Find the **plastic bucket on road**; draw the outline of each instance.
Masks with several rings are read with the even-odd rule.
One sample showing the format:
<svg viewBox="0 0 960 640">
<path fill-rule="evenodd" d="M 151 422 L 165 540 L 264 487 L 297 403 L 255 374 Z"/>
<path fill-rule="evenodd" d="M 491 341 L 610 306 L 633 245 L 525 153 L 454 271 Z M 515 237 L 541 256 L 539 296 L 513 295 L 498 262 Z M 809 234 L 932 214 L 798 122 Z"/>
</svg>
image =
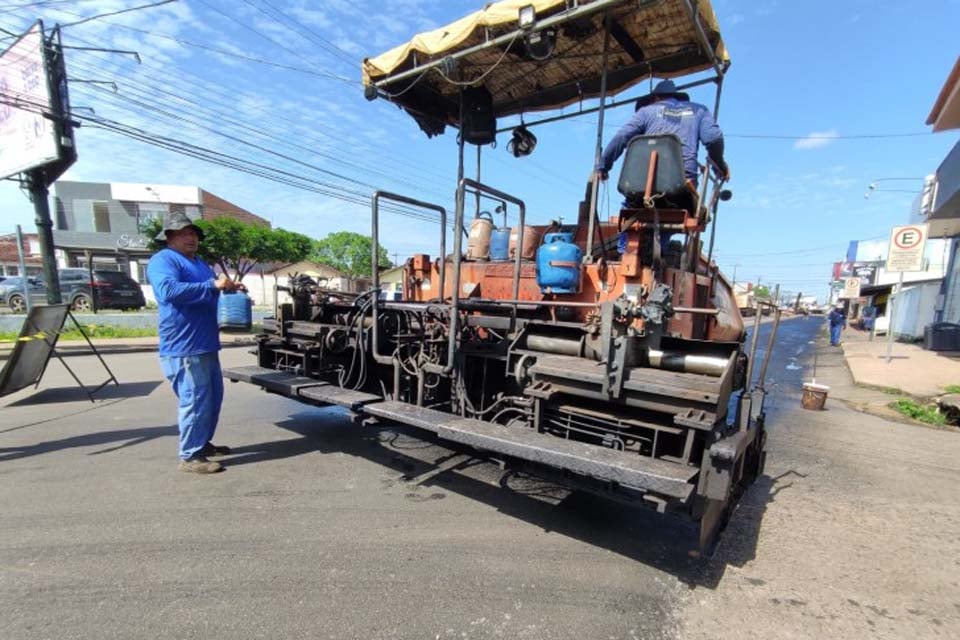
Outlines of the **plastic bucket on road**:
<svg viewBox="0 0 960 640">
<path fill-rule="evenodd" d="M 801 400 L 802 408 L 809 410 L 823 410 L 829 391 L 829 386 L 811 382 L 809 383 L 804 383 L 802 387 L 803 391 Z"/>
</svg>

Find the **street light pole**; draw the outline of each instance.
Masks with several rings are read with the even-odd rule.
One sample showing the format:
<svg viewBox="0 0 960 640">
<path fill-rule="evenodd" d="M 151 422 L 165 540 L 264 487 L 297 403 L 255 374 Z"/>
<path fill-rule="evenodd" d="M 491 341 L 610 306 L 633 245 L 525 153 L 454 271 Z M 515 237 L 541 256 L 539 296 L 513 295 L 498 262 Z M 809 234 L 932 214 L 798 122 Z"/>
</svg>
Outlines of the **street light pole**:
<svg viewBox="0 0 960 640">
<path fill-rule="evenodd" d="M 875 191 L 888 192 L 914 193 L 918 193 L 920 191 L 895 189 L 878 189 L 877 184 L 882 182 L 893 181 L 922 181 L 927 178 L 905 177 L 888 177 L 886 178 L 877 178 L 872 180 L 868 185 L 867 191 L 864 194 L 864 199 L 869 199 L 870 193 Z"/>
</svg>

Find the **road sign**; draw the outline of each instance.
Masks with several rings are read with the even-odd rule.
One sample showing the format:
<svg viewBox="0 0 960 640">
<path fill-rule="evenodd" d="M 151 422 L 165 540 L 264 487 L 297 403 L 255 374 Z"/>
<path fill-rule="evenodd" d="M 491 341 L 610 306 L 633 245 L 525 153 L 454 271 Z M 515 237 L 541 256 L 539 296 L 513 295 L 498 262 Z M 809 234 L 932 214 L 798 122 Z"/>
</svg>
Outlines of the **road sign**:
<svg viewBox="0 0 960 640">
<path fill-rule="evenodd" d="M 839 297 L 842 298 L 852 299 L 859 298 L 860 296 L 861 281 L 859 277 L 849 277 L 844 279 L 843 284 L 843 289 L 840 293 Z"/>
<path fill-rule="evenodd" d="M 887 260 L 885 268 L 887 272 L 899 272 L 922 271 L 923 257 L 927 232 L 927 224 L 912 225 L 893 227 L 891 234 Z"/>
</svg>

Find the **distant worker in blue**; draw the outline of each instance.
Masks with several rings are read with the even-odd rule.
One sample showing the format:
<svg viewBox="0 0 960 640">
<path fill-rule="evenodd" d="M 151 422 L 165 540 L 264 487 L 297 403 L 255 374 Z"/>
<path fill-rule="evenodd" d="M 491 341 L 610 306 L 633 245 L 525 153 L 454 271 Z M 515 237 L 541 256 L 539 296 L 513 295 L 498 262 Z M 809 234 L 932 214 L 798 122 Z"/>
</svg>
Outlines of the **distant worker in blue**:
<svg viewBox="0 0 960 640">
<path fill-rule="evenodd" d="M 146 270 L 158 304 L 159 354 L 161 367 L 179 401 L 179 467 L 180 471 L 207 474 L 222 470 L 222 465 L 207 456 L 229 455 L 229 447 L 214 445 L 212 441 L 219 417 L 223 396 L 223 383 L 218 354 L 220 347 L 217 317 L 217 305 L 221 291 L 243 290 L 243 286 L 222 275 L 217 279 L 212 269 L 196 255 L 204 233 L 182 212 L 169 212 L 164 215 L 163 228 L 157 239 L 166 242 L 166 247 L 151 258 Z"/>
<path fill-rule="evenodd" d="M 690 101 L 688 95 L 678 91 L 672 80 L 663 80 L 657 84 L 650 95 L 640 98 L 637 102 L 635 114 L 615 135 L 603 151 L 600 162 L 596 169 L 601 180 L 606 180 L 613 165 L 623 153 L 631 139 L 639 135 L 675 134 L 681 140 L 685 177 L 696 187 L 699 178 L 698 151 L 700 142 L 706 147 L 708 155 L 715 165 L 721 177 L 729 180 L 730 172 L 724 158 L 724 141 L 722 132 L 707 107 Z"/>
<path fill-rule="evenodd" d="M 830 340 L 831 346 L 840 346 L 841 333 L 846 324 L 846 317 L 843 311 L 843 305 L 837 305 L 828 315 L 828 320 L 830 332 Z"/>
</svg>

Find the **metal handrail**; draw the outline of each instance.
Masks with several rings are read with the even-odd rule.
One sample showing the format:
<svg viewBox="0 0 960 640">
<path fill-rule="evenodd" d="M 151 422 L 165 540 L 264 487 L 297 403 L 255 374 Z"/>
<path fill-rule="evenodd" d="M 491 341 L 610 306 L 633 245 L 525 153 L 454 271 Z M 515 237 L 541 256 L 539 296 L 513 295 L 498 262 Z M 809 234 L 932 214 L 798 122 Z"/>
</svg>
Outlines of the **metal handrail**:
<svg viewBox="0 0 960 640">
<path fill-rule="evenodd" d="M 446 240 L 447 218 L 446 209 L 442 206 L 418 200 L 394 193 L 383 191 L 376 191 L 372 197 L 372 285 L 374 292 L 372 303 L 372 337 L 373 345 L 371 351 L 375 361 L 381 364 L 393 364 L 393 356 L 383 356 L 378 353 L 378 320 L 380 287 L 379 270 L 379 201 L 383 199 L 439 212 L 441 226 L 439 284 L 441 301 L 444 295 Z"/>
<path fill-rule="evenodd" d="M 519 279 L 522 254 L 526 207 L 522 200 L 469 178 L 463 177 L 459 180 L 456 197 L 457 209 L 455 216 L 455 231 L 453 264 L 454 268 L 448 334 L 448 360 L 442 371 L 442 375 L 449 375 L 453 369 L 456 352 L 460 286 L 460 273 L 462 257 L 462 240 L 461 233 L 463 226 L 465 191 L 467 186 L 478 192 L 485 193 L 516 205 L 519 209 L 519 226 L 517 248 L 514 267 L 513 290 L 513 298 L 519 298 Z"/>
</svg>

